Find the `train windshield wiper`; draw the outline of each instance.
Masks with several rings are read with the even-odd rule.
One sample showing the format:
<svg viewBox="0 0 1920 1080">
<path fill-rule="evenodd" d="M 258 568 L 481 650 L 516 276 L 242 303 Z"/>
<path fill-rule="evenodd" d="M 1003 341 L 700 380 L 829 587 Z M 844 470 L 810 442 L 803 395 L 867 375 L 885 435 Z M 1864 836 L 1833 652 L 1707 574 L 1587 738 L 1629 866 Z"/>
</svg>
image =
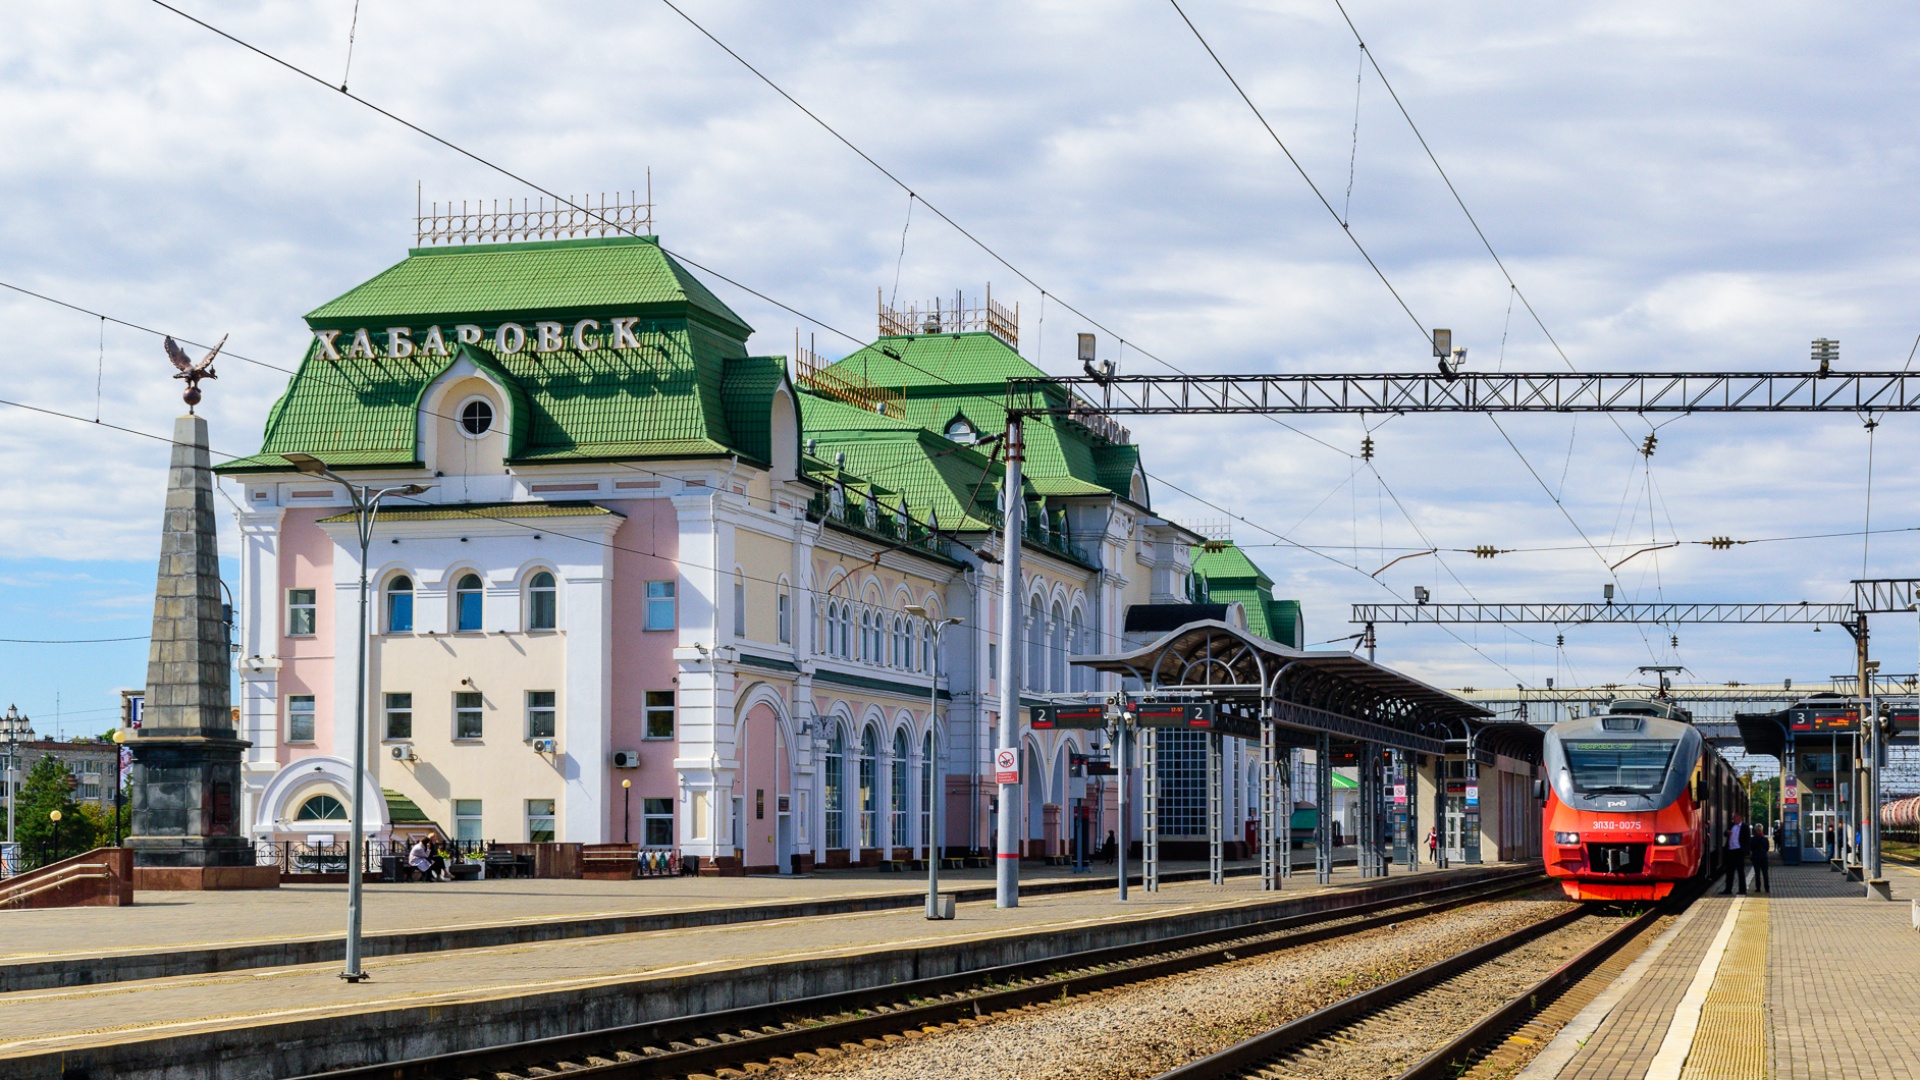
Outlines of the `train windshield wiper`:
<svg viewBox="0 0 1920 1080">
<path fill-rule="evenodd" d="M 1583 788 L 1580 793 L 1584 795 L 1644 795 L 1648 793 L 1643 789 L 1634 787 L 1614 786 L 1600 786 L 1602 787 Z"/>
</svg>

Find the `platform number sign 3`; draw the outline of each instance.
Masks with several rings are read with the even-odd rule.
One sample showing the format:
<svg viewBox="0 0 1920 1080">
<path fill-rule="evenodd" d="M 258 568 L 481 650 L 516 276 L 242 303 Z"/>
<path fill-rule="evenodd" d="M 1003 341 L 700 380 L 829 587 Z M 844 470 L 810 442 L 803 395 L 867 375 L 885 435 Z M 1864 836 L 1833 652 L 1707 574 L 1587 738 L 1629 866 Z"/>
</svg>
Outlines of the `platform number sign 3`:
<svg viewBox="0 0 1920 1080">
<path fill-rule="evenodd" d="M 1016 748 L 1001 748 L 996 751 L 995 760 L 996 784 L 1020 784 L 1019 755 Z"/>
</svg>

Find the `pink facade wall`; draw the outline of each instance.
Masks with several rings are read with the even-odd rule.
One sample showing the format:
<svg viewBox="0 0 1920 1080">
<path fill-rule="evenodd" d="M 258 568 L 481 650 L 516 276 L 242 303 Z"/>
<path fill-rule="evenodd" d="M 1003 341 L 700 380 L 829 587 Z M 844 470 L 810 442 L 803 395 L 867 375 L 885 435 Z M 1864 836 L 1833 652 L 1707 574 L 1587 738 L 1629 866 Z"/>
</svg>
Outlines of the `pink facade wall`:
<svg viewBox="0 0 1920 1080">
<path fill-rule="evenodd" d="M 279 570 L 281 593 L 264 604 L 274 622 L 282 666 L 278 676 L 279 699 L 276 708 L 280 730 L 276 760 L 282 765 L 310 756 L 330 754 L 335 751 L 334 651 L 336 615 L 332 540 L 316 524 L 320 518 L 339 512 L 337 508 L 288 508 L 279 535 Z M 315 696 L 315 743 L 290 745 L 286 743 L 286 702 L 291 694 Z M 316 595 L 316 634 L 311 637 L 286 637 L 287 589 L 313 589 Z"/>
<path fill-rule="evenodd" d="M 679 579 L 677 515 L 668 499 L 609 500 L 601 504 L 627 517 L 612 539 L 613 586 L 611 596 L 611 750 L 639 750 L 641 767 L 613 771 L 608 835 L 614 839 L 625 835 L 622 817 L 627 804 L 619 781 L 632 780 L 631 834 L 636 842 L 643 842 L 642 798 L 678 799 L 678 776 L 672 765 L 677 752 L 677 741 L 644 741 L 644 695 L 647 690 L 675 690 L 677 632 L 645 632 L 645 582 Z"/>
</svg>

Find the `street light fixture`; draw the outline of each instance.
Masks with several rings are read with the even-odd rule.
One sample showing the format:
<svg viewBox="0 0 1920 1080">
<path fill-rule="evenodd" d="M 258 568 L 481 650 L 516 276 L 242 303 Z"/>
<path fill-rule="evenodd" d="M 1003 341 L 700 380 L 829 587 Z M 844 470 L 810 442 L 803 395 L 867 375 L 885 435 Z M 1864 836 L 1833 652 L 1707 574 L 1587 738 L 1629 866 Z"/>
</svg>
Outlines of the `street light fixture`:
<svg viewBox="0 0 1920 1080">
<path fill-rule="evenodd" d="M 926 919 L 947 919 L 939 900 L 939 871 L 943 850 L 944 775 L 940 768 L 941 746 L 938 729 L 938 690 L 940 643 L 944 629 L 964 622 L 959 616 L 935 620 L 924 605 L 906 605 L 903 610 L 911 617 L 926 620 L 933 631 L 930 662 L 929 739 L 930 748 L 928 801 L 930 809 L 928 848 L 928 888 Z"/>
<path fill-rule="evenodd" d="M 114 847 L 120 847 L 122 842 L 121 823 L 123 792 L 121 748 L 126 741 L 126 729 L 116 728 L 111 739 L 115 745 L 114 789 L 115 799 L 114 834 Z"/>
<path fill-rule="evenodd" d="M 52 833 L 51 846 L 45 864 L 50 865 L 58 859 L 58 828 L 63 816 L 61 810 L 55 809 L 49 812 L 49 818 L 52 824 Z"/>
<path fill-rule="evenodd" d="M 302 474 L 333 481 L 346 491 L 354 509 L 359 550 L 359 630 L 357 655 L 353 774 L 350 797 L 351 813 L 348 874 L 349 900 L 345 962 L 340 977 L 350 982 L 364 981 L 368 977 L 361 967 L 362 877 L 365 839 L 363 831 L 367 685 L 368 623 L 368 553 L 374 524 L 381 500 L 388 496 L 414 496 L 429 490 L 425 485 L 409 484 L 377 489 L 349 482 L 329 469 L 321 459 L 307 453 L 281 455 Z"/>
<path fill-rule="evenodd" d="M 9 845 L 16 844 L 15 823 L 15 808 L 18 793 L 15 778 L 18 735 L 23 725 L 29 722 L 28 718 L 19 713 L 17 706 L 10 704 L 5 715 L 8 733 L 6 762 L 3 787 L 7 800 L 6 840 Z M 17 848 L 14 853 L 14 859 L 20 858 Z"/>
<path fill-rule="evenodd" d="M 631 843 L 631 791 L 632 783 L 630 779 L 622 779 L 622 785 L 625 802 L 623 814 L 623 843 Z"/>
</svg>

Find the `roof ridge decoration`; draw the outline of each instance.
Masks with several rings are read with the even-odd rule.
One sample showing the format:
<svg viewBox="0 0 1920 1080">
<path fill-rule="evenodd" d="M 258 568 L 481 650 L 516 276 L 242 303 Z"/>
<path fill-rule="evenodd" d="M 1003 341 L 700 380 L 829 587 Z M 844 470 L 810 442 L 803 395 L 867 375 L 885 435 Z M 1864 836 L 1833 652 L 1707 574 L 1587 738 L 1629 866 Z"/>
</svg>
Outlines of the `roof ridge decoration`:
<svg viewBox="0 0 1920 1080">
<path fill-rule="evenodd" d="M 912 303 L 904 311 L 894 308 L 878 291 L 878 335 L 882 337 L 904 337 L 922 334 L 957 333 L 986 331 L 1017 351 L 1019 331 L 1019 310 L 1017 302 L 1011 310 L 993 300 L 989 281 L 984 300 L 969 308 L 961 291 L 956 290 L 951 305 L 943 308 L 941 298 L 935 298 L 924 307 Z"/>
<path fill-rule="evenodd" d="M 543 195 L 534 203 L 523 197 L 517 210 L 510 197 L 503 211 L 498 200 L 461 200 L 457 212 L 451 199 L 443 211 L 438 201 L 431 202 L 430 209 L 422 207 L 420 185 L 416 187 L 415 247 L 565 239 L 614 235 L 650 236 L 654 234 L 649 167 L 644 202 L 637 191 L 615 192 L 610 202 L 606 192 L 601 192 L 597 210 L 592 195 L 556 197 L 551 207 Z"/>
</svg>

